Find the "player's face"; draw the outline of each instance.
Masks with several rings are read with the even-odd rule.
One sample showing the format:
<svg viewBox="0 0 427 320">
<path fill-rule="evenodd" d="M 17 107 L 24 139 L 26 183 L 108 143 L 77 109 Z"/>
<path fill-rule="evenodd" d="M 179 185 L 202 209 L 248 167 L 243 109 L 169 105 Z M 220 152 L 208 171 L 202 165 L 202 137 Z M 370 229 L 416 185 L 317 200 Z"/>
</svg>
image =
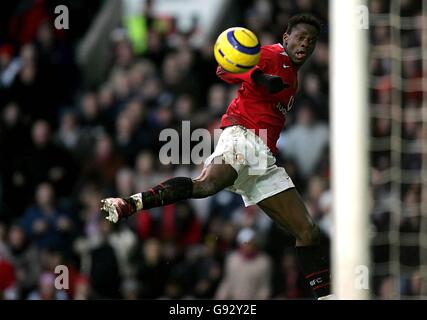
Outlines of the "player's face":
<svg viewBox="0 0 427 320">
<path fill-rule="evenodd" d="M 304 64 L 306 60 L 310 57 L 314 50 L 316 44 L 318 33 L 317 29 L 313 26 L 308 24 L 299 24 L 294 26 L 290 34 L 284 33 L 283 39 L 284 45 L 288 54 L 292 61 L 296 66 L 300 66 Z"/>
</svg>

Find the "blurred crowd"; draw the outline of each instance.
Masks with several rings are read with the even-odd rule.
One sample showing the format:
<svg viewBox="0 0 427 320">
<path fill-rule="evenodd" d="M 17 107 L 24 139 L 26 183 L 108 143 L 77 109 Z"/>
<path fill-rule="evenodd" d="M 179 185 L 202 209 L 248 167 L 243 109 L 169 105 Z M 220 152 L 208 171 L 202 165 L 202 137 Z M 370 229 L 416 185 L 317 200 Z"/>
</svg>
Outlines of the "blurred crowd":
<svg viewBox="0 0 427 320">
<path fill-rule="evenodd" d="M 293 248 L 295 239 L 278 227 L 256 206 L 245 208 L 240 196 L 224 191 L 206 199 L 186 201 L 140 213 L 114 226 L 105 220 L 99 210 L 100 199 L 109 196 L 127 196 L 144 190 L 174 176 L 198 176 L 202 167 L 197 165 L 161 165 L 158 156 L 160 148 L 159 133 L 166 128 L 175 128 L 180 133 L 182 120 L 191 120 L 191 129 L 205 128 L 211 131 L 218 127 L 220 118 L 238 89 L 221 82 L 215 75 L 216 65 L 212 53 L 214 37 L 196 47 L 192 40 L 194 30 L 181 32 L 169 18 L 167 28 L 147 5 L 147 43 L 143 52 L 135 50 L 124 26 L 118 26 L 111 36 L 112 61 L 106 79 L 95 87 L 86 87 L 75 58 L 76 42 L 85 33 L 82 29 L 70 39 L 66 32 L 54 30 L 47 0 L 25 1 L 27 8 L 17 8 L 0 37 L 0 295 L 7 299 L 159 299 L 182 298 L 257 299 L 290 299 L 313 298 L 299 270 Z M 328 1 L 299 0 L 285 1 L 251 0 L 237 3 L 234 25 L 244 25 L 258 34 L 263 45 L 280 42 L 289 17 L 300 12 L 311 12 L 323 21 L 324 27 L 312 58 L 300 71 L 300 86 L 293 110 L 289 114 L 280 141 L 279 165 L 284 165 L 304 199 L 310 213 L 328 236 L 331 232 L 331 208 L 328 109 L 329 82 L 328 69 Z M 382 79 L 380 89 L 372 91 L 372 102 L 389 108 L 390 81 L 387 61 L 372 59 L 371 70 Z M 377 173 L 388 166 L 387 154 L 372 154 L 373 195 L 385 200 L 390 190 L 375 179 Z M 375 207 L 372 216 L 375 228 L 387 230 L 390 214 L 382 207 Z M 60 265 L 68 266 L 69 290 L 55 289 L 56 277 L 55 268 Z M 379 137 L 389 137 L 390 120 L 379 119 L 373 122 L 372 132 Z M 386 30 L 375 28 L 372 33 L 372 42 L 386 45 L 389 38 Z M 414 121 L 403 128 L 408 138 L 415 140 L 420 133 L 419 123 Z M 415 203 L 420 190 L 413 185 L 405 191 L 405 201 Z M 417 66 L 407 62 L 403 69 L 408 79 L 419 77 Z M 377 294 L 386 298 L 390 278 L 383 278 Z M 419 107 L 419 94 L 411 93 L 407 109 Z M 416 218 L 409 213 L 403 225 L 412 231 Z M 384 1 L 373 1 L 370 10 L 383 10 Z M 405 164 L 416 167 L 418 158 L 409 158 Z M 410 291 L 417 281 L 409 281 L 407 287 Z M 85 19 L 94 19 L 95 9 Z M 380 248 L 379 257 L 388 248 Z M 80 10 L 87 2 L 80 1 Z"/>
</svg>

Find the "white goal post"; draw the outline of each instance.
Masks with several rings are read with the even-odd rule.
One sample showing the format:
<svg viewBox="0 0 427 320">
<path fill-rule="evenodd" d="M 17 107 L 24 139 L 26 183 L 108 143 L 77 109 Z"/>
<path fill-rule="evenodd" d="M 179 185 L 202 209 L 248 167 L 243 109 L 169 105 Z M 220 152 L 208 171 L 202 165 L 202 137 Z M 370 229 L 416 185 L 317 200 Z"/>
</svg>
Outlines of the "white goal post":
<svg viewBox="0 0 427 320">
<path fill-rule="evenodd" d="M 333 292 L 338 299 L 369 299 L 369 243 L 370 239 L 369 224 L 368 155 L 369 128 L 367 87 L 368 89 L 367 37 L 368 31 L 364 27 L 367 9 L 365 1 L 361 0 L 331 0 L 330 7 L 330 73 L 331 85 L 330 89 L 331 105 L 331 148 L 333 207 L 334 226 L 332 242 L 332 272 Z"/>
</svg>

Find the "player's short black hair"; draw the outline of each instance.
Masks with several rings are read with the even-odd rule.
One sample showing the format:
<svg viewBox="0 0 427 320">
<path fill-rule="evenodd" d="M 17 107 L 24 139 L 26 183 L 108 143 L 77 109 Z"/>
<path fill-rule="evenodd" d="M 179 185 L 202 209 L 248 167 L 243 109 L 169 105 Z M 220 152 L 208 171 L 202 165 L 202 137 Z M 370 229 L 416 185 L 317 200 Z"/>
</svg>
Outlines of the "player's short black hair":
<svg viewBox="0 0 427 320">
<path fill-rule="evenodd" d="M 289 34 L 293 31 L 292 30 L 296 25 L 301 24 L 308 24 L 313 26 L 317 29 L 318 33 L 320 33 L 322 26 L 322 24 L 318 18 L 311 14 L 299 14 L 293 16 L 289 19 L 288 24 L 286 29 L 286 33 Z"/>
</svg>

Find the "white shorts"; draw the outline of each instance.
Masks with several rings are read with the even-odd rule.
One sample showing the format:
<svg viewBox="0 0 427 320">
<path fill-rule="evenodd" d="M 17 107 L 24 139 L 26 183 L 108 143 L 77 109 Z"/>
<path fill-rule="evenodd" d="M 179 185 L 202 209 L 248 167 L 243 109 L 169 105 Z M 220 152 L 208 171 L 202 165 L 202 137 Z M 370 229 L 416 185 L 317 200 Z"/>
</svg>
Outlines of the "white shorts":
<svg viewBox="0 0 427 320">
<path fill-rule="evenodd" d="M 246 206 L 254 205 L 267 198 L 295 186 L 285 169 L 276 165 L 276 159 L 269 149 L 260 137 L 250 130 L 238 125 L 225 128 L 221 134 L 214 151 L 204 162 L 205 167 L 213 163 L 226 163 L 231 165 L 236 171 L 238 176 L 233 185 L 227 188 L 227 190 L 240 194 Z"/>
</svg>

